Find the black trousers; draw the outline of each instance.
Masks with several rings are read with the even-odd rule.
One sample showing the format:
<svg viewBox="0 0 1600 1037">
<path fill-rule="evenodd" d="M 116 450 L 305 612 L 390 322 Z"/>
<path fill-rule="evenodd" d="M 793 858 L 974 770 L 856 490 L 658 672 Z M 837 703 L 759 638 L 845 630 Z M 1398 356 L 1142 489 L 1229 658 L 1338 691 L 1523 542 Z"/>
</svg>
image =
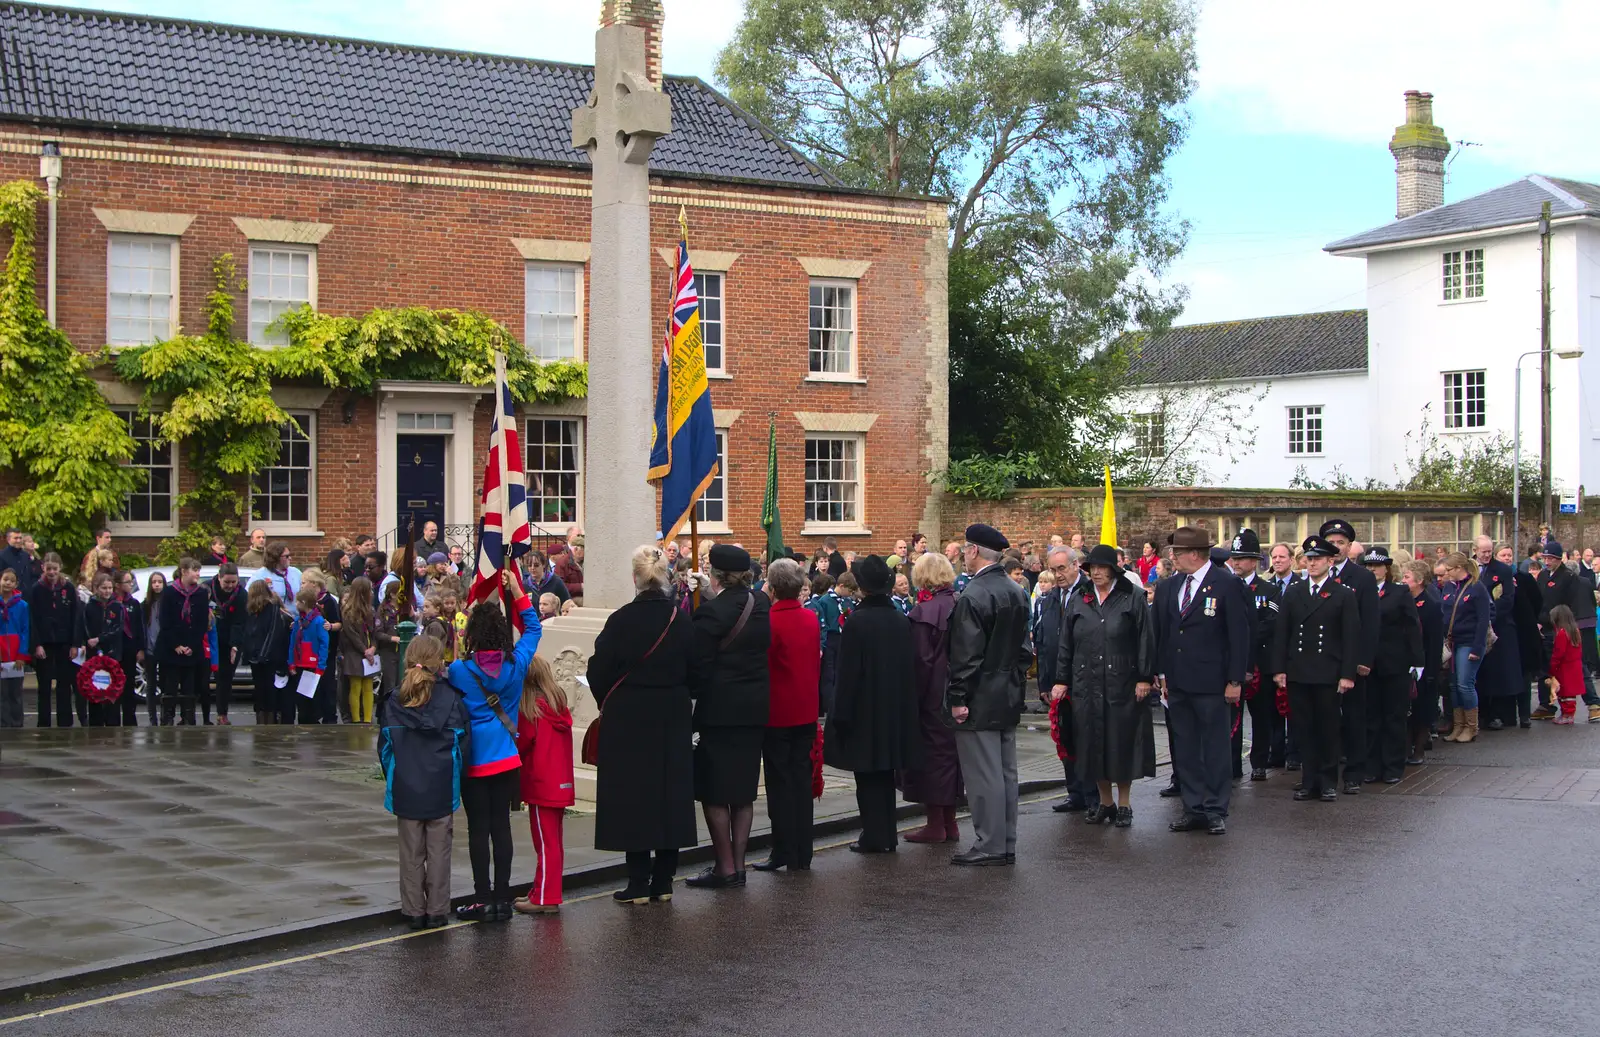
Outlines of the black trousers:
<svg viewBox="0 0 1600 1037">
<path fill-rule="evenodd" d="M 119 662 L 124 672 L 125 681 L 123 693 L 112 707 L 106 722 L 116 726 L 136 726 L 138 699 L 135 693 L 139 664 L 137 659 L 138 649 L 134 647 L 128 647 Z"/>
<path fill-rule="evenodd" d="M 895 823 L 895 790 L 892 771 L 855 772 L 856 794 L 863 828 L 859 840 L 863 847 L 876 850 L 892 849 L 896 847 L 898 839 Z"/>
<path fill-rule="evenodd" d="M 763 745 L 763 760 L 768 811 L 772 827 L 771 860 L 795 867 L 809 867 L 813 849 L 812 831 L 813 815 L 811 751 L 816 731 L 814 722 L 801 725 L 766 729 Z"/>
<path fill-rule="evenodd" d="M 648 888 L 654 893 L 670 892 L 679 859 L 679 849 L 673 848 L 651 851 L 628 851 L 625 855 L 629 890 L 637 892 Z"/>
<path fill-rule="evenodd" d="M 519 769 L 482 777 L 463 777 L 461 784 L 461 798 L 467 816 L 469 848 L 475 894 L 481 901 L 510 899 L 509 888 L 513 851 L 509 814 L 512 802 L 518 798 L 520 791 Z M 492 847 L 493 871 L 491 884 L 491 843 Z"/>
<path fill-rule="evenodd" d="M 42 660 L 35 658 L 33 662 L 37 684 L 37 727 L 51 727 L 51 713 L 52 691 L 55 698 L 55 719 L 58 726 L 71 728 L 74 723 L 74 681 L 76 670 L 71 661 L 71 646 L 63 643 L 49 643 L 42 645 L 46 657 Z"/>
<path fill-rule="evenodd" d="M 1168 706 L 1163 709 L 1164 714 L 1166 733 L 1169 749 L 1169 760 L 1171 769 L 1170 782 L 1173 786 L 1178 786 L 1179 748 L 1179 736 L 1173 721 L 1171 708 Z"/>
<path fill-rule="evenodd" d="M 253 696 L 253 706 L 256 713 L 271 714 L 274 720 L 280 722 L 278 690 L 273 683 L 277 675 L 273 667 L 266 664 L 252 666 L 251 677 Z"/>
<path fill-rule="evenodd" d="M 1382 780 L 1402 778 L 1408 753 L 1407 718 L 1411 703 L 1412 676 L 1407 672 L 1396 675 L 1373 675 L 1369 678 L 1366 708 L 1367 730 L 1366 734 L 1367 752 L 1365 766 L 1367 778 Z M 1349 772 L 1355 770 L 1353 761 Z"/>
<path fill-rule="evenodd" d="M 1359 781 L 1368 756 L 1367 745 L 1367 720 L 1369 687 L 1371 678 L 1357 676 L 1354 681 L 1355 686 L 1340 696 L 1341 740 L 1343 761 L 1346 767 L 1345 782 Z"/>
<path fill-rule="evenodd" d="M 1255 696 L 1245 701 L 1251 724 L 1251 744 L 1249 758 L 1252 769 L 1264 769 L 1274 765 L 1282 766 L 1284 752 L 1283 719 L 1277 711 L 1276 696 L 1277 688 L 1270 678 L 1264 678 Z"/>
<path fill-rule="evenodd" d="M 219 718 L 228 716 L 238 664 L 232 658 L 233 646 L 219 642 L 219 651 L 218 668 L 215 674 L 215 697 L 216 711 Z M 210 715 L 210 703 L 202 699 L 206 717 Z"/>
<path fill-rule="evenodd" d="M 1336 685 L 1315 685 L 1292 682 L 1288 684 L 1290 704 L 1290 721 L 1302 759 L 1302 780 L 1306 789 L 1314 793 L 1337 788 L 1341 737 L 1340 696 Z"/>
<path fill-rule="evenodd" d="M 151 726 L 157 726 L 160 720 L 159 705 L 161 698 L 161 687 L 160 676 L 162 667 L 158 664 L 153 651 L 147 649 L 144 666 L 146 697 L 146 709 L 148 721 Z"/>
<path fill-rule="evenodd" d="M 170 724 L 176 714 L 180 715 L 184 723 L 192 725 L 195 721 L 195 705 L 200 689 L 206 683 L 208 667 L 203 660 L 197 664 L 187 665 L 167 664 L 161 668 L 162 694 L 162 724 Z"/>
<path fill-rule="evenodd" d="M 1234 710 L 1222 693 L 1198 693 L 1172 687 L 1169 681 L 1168 694 L 1169 707 L 1168 716 L 1169 733 L 1183 749 L 1181 756 L 1174 756 L 1174 770 L 1186 811 L 1193 816 L 1227 817 L 1231 797 L 1231 769 L 1228 758 L 1231 752 L 1231 728 Z"/>
<path fill-rule="evenodd" d="M 1082 780 L 1076 772 L 1075 761 L 1070 758 L 1062 758 L 1064 772 L 1065 784 L 1070 794 L 1069 798 L 1074 797 L 1088 807 L 1097 806 L 1101 803 L 1097 783 Z"/>
</svg>

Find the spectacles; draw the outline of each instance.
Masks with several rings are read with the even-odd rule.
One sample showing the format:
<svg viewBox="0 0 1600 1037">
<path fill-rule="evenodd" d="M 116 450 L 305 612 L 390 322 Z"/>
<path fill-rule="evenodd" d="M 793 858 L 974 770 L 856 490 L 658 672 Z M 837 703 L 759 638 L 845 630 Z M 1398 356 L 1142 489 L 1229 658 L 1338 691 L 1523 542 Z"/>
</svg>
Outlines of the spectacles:
<svg viewBox="0 0 1600 1037">
<path fill-rule="evenodd" d="M 1067 573 L 1071 570 L 1071 563 L 1067 564 L 1052 566 L 1051 571 L 1059 575 L 1063 575 Z"/>
</svg>

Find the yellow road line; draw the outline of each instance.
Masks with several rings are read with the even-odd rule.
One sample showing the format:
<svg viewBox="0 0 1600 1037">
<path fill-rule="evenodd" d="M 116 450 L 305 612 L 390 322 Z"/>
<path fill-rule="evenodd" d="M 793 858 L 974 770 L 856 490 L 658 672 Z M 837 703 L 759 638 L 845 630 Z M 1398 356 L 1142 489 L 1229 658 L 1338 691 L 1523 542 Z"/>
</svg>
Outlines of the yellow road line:
<svg viewBox="0 0 1600 1037">
<path fill-rule="evenodd" d="M 138 997 L 251 974 L 281 967 L 324 959 L 344 954 L 392 944 L 409 939 L 431 935 L 478 924 L 474 922 L 458 922 L 442 928 L 408 932 L 311 953 L 154 985 L 0 1019 L 0 1027 L 115 1003 Z M 565 899 L 568 904 L 581 903 L 609 897 L 610 890 Z M 847 846 L 852 840 L 846 839 L 816 846 L 813 852 L 821 852 Z M 1028 797 L 1028 802 L 1042 802 L 1063 797 L 1066 791 L 1052 794 Z M 912 830 L 917 826 L 909 825 L 898 829 L 902 832 Z M 971 814 L 963 813 L 957 816 L 966 819 Z M 685 876 L 674 876 L 675 883 Z"/>
</svg>

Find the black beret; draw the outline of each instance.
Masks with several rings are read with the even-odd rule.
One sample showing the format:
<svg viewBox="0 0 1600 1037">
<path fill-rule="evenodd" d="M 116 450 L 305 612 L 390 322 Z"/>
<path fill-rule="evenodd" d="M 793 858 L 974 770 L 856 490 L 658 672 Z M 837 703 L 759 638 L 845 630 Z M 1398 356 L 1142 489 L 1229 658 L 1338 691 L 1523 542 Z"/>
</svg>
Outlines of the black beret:
<svg viewBox="0 0 1600 1037">
<path fill-rule="evenodd" d="M 856 564 L 855 575 L 859 586 L 864 595 L 888 594 L 893 585 L 893 577 L 885 560 L 880 556 L 873 554 L 864 559 L 859 559 Z"/>
<path fill-rule="evenodd" d="M 751 564 L 750 554 L 742 548 L 729 544 L 719 544 L 711 548 L 709 555 L 709 561 L 712 568 L 726 572 L 737 572 L 749 569 Z"/>
<path fill-rule="evenodd" d="M 996 551 L 1006 550 L 1010 545 L 1006 537 L 996 529 L 986 524 L 976 523 L 967 527 L 965 534 L 965 540 L 969 543 L 984 548 Z"/>
<path fill-rule="evenodd" d="M 1356 539 L 1355 530 L 1347 521 L 1340 519 L 1332 519 L 1322 524 L 1319 530 L 1319 536 L 1325 538 L 1335 535 L 1341 535 L 1352 541 Z"/>
<path fill-rule="evenodd" d="M 1322 536 L 1310 536 L 1302 543 L 1302 550 L 1307 557 L 1323 557 L 1334 558 L 1340 555 L 1341 551 Z"/>
</svg>

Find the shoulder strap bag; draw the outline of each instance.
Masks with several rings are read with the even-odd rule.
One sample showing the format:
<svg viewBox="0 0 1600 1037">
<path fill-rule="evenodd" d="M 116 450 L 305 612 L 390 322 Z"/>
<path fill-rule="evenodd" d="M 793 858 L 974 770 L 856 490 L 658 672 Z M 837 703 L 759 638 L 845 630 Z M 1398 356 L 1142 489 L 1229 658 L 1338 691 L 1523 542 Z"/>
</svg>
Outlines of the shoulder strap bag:
<svg viewBox="0 0 1600 1037">
<path fill-rule="evenodd" d="M 740 634 L 746 625 L 753 611 L 755 592 L 751 591 L 747 596 L 739 618 L 729 632 L 719 643 L 719 650 L 728 648 L 731 644 Z"/>
<path fill-rule="evenodd" d="M 504 709 L 498 694 L 489 691 L 475 671 L 472 676 L 485 696 L 486 702 L 495 713 L 500 722 L 514 740 L 517 733 L 517 726 Z M 442 675 L 439 679 L 443 679 Z"/>
<path fill-rule="evenodd" d="M 1467 591 L 1464 584 L 1462 588 L 1458 593 L 1454 602 L 1449 620 L 1447 621 L 1442 653 L 1442 667 L 1448 671 L 1453 667 L 1453 637 L 1451 633 L 1455 616 L 1461 601 Z"/>
<path fill-rule="evenodd" d="M 603 716 L 603 703 L 600 711 L 585 731 L 581 747 L 581 763 L 594 767 L 598 762 L 598 742 Z M 648 660 L 664 641 L 679 612 L 678 608 L 674 605 L 669 612 L 669 618 L 662 631 L 648 651 L 613 684 L 602 701 L 609 701 L 610 697 L 640 664 Z"/>
</svg>

